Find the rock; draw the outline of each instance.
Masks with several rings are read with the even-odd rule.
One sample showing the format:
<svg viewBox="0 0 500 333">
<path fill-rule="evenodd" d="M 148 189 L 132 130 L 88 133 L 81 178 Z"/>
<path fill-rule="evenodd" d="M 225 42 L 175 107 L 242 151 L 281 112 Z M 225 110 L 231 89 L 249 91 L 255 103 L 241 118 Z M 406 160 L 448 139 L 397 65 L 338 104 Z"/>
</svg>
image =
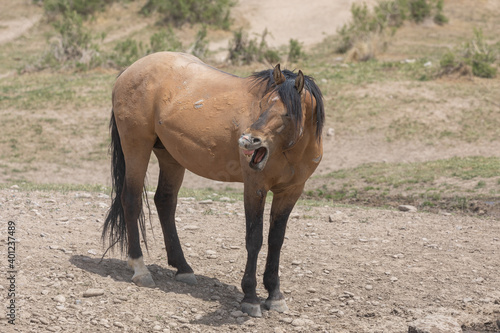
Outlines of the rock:
<svg viewBox="0 0 500 333">
<path fill-rule="evenodd" d="M 136 324 L 140 324 L 142 321 L 142 319 L 140 317 L 136 316 L 130 321 Z"/>
<path fill-rule="evenodd" d="M 182 229 L 187 230 L 198 230 L 199 228 L 199 226 L 193 225 L 187 225 Z"/>
<path fill-rule="evenodd" d="M 401 205 L 399 207 L 398 205 L 398 209 L 401 211 L 406 212 L 417 212 L 417 208 L 413 206 L 409 205 Z"/>
<path fill-rule="evenodd" d="M 108 204 L 103 202 L 100 202 L 97 204 L 99 208 L 106 209 L 110 208 L 109 207 L 109 206 Z"/>
<path fill-rule="evenodd" d="M 328 128 L 327 133 L 326 132 L 327 136 L 332 137 L 336 136 L 335 135 L 335 130 L 332 128 Z"/>
<path fill-rule="evenodd" d="M 235 311 L 234 311 L 230 313 L 232 317 L 238 318 L 241 317 L 245 316 L 246 314 L 239 310 Z"/>
<path fill-rule="evenodd" d="M 118 322 L 114 322 L 113 325 L 119 328 L 124 328 L 124 325 L 120 322 L 116 321 Z"/>
<path fill-rule="evenodd" d="M 77 198 L 92 198 L 92 195 L 89 193 L 85 193 L 86 192 L 82 193 L 76 193 L 75 196 Z"/>
<path fill-rule="evenodd" d="M 217 257 L 217 252 L 212 250 L 206 250 L 205 255 L 206 253 L 206 258 L 211 259 L 216 259 Z"/>
<path fill-rule="evenodd" d="M 46 318 L 42 317 L 38 318 L 38 319 L 41 324 L 48 325 L 49 323 L 49 322 Z"/>
<path fill-rule="evenodd" d="M 88 289 L 83 293 L 83 297 L 93 297 L 100 296 L 104 294 L 104 290 L 102 289 Z"/>
<path fill-rule="evenodd" d="M 334 213 L 329 215 L 329 222 L 345 223 L 349 222 L 348 218 L 346 214 L 340 211 L 335 211 Z"/>
<path fill-rule="evenodd" d="M 300 218 L 300 214 L 298 213 L 291 213 L 289 217 L 291 218 L 289 219 L 298 219 Z"/>
<path fill-rule="evenodd" d="M 63 295 L 58 295 L 54 297 L 53 300 L 59 303 L 63 303 L 67 300 L 66 299 Z"/>
<path fill-rule="evenodd" d="M 155 325 L 153 328 L 154 331 L 158 331 L 162 330 L 162 327 L 159 325 Z"/>
<path fill-rule="evenodd" d="M 295 318 L 291 323 L 292 326 L 299 327 L 308 326 L 313 324 L 315 323 L 311 320 L 303 318 Z"/>
<path fill-rule="evenodd" d="M 209 199 L 205 200 L 203 200 L 198 202 L 198 203 L 203 205 L 212 204 L 213 202 L 213 200 Z"/>
<path fill-rule="evenodd" d="M 368 290 L 372 290 L 373 288 L 373 286 L 368 284 L 368 285 L 365 286 L 365 289 Z"/>
<path fill-rule="evenodd" d="M 429 315 L 422 319 L 419 319 L 409 324 L 408 333 L 431 333 L 435 332 L 444 333 L 462 333 L 461 327 L 457 321 L 453 318 L 441 315 Z"/>
<path fill-rule="evenodd" d="M 63 312 L 67 310 L 66 309 L 64 305 L 59 305 L 55 307 L 57 308 L 56 309 Z"/>
<path fill-rule="evenodd" d="M 88 253 L 93 255 L 97 255 L 97 251 L 93 249 L 91 249 L 87 251 Z"/>
</svg>

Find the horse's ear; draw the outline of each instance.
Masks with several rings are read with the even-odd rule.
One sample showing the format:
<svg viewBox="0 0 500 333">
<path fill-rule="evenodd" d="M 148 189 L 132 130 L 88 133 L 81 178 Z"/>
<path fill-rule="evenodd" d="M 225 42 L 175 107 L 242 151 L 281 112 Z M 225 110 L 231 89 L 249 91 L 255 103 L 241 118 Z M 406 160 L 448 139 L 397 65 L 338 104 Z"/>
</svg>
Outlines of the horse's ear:
<svg viewBox="0 0 500 333">
<path fill-rule="evenodd" d="M 277 64 L 274 68 L 273 73 L 273 77 L 276 84 L 277 85 L 279 85 L 283 83 L 286 79 L 280 69 L 280 64 Z"/>
<path fill-rule="evenodd" d="M 295 81 L 295 87 L 300 95 L 304 87 L 304 76 L 301 70 L 299 70 L 298 74 Z"/>
</svg>

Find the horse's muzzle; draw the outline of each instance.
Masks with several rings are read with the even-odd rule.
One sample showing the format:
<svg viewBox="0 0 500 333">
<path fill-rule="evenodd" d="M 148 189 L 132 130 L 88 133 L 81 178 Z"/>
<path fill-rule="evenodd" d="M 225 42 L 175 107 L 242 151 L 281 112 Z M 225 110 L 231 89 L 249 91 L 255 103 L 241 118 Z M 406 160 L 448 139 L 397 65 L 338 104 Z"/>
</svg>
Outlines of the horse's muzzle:
<svg viewBox="0 0 500 333">
<path fill-rule="evenodd" d="M 262 140 L 260 138 L 252 137 L 253 136 L 247 134 L 243 134 L 239 139 L 238 142 L 241 149 L 247 149 L 247 150 L 259 148 L 262 144 Z"/>
<path fill-rule="evenodd" d="M 238 139 L 239 146 L 242 150 L 243 153 L 249 160 L 250 158 L 249 165 L 252 169 L 258 170 L 262 170 L 267 162 L 268 156 L 268 150 L 267 146 L 265 146 L 260 138 L 254 137 L 248 134 L 244 134 Z"/>
</svg>

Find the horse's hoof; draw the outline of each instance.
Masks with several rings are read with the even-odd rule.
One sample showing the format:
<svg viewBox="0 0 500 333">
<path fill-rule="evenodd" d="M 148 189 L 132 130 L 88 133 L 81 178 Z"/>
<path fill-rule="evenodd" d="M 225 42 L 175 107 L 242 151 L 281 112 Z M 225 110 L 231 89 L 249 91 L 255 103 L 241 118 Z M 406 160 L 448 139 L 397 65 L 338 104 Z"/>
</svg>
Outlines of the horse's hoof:
<svg viewBox="0 0 500 333">
<path fill-rule="evenodd" d="M 284 299 L 274 300 L 269 300 L 269 299 L 265 301 L 265 305 L 268 310 L 273 310 L 281 313 L 289 310 L 288 305 L 287 307 L 286 302 Z"/>
<path fill-rule="evenodd" d="M 254 317 L 262 317 L 262 313 L 261 311 L 260 304 L 242 303 L 241 304 L 241 310 L 243 313 L 247 313 L 249 316 Z"/>
<path fill-rule="evenodd" d="M 151 274 L 143 274 L 145 275 L 134 276 L 132 279 L 132 280 L 137 286 L 142 287 L 154 288 L 156 286 L 155 283 L 152 278 Z"/>
<path fill-rule="evenodd" d="M 178 281 L 185 283 L 189 285 L 195 285 L 197 284 L 197 280 L 194 274 L 195 273 L 181 273 L 175 275 L 175 280 Z"/>
</svg>

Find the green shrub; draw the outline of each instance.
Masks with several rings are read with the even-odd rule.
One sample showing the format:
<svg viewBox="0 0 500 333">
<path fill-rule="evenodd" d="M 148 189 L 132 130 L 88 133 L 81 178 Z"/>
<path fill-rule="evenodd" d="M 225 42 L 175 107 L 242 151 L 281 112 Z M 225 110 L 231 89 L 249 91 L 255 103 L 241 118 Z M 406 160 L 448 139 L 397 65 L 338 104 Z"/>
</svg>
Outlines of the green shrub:
<svg viewBox="0 0 500 333">
<path fill-rule="evenodd" d="M 151 53 L 163 51 L 178 51 L 182 50 L 182 44 L 175 34 L 171 27 L 167 28 L 169 29 L 164 29 L 152 35 L 150 39 L 150 47 L 147 53 Z"/>
<path fill-rule="evenodd" d="M 447 22 L 447 18 L 443 15 L 443 0 L 386 0 L 381 2 L 371 11 L 365 3 L 361 5 L 353 3 L 351 7 L 352 20 L 340 28 L 338 32 L 336 51 L 340 53 L 345 53 L 354 48 L 355 56 L 350 56 L 347 58 L 362 60 L 368 60 L 375 56 L 377 49 L 386 45 L 385 39 L 388 34 L 388 30 L 391 35 L 395 33 L 396 29 L 402 25 L 404 21 L 409 19 L 417 22 L 421 22 L 428 17 L 435 13 L 434 19 L 436 23 L 443 24 Z"/>
<path fill-rule="evenodd" d="M 486 43 L 481 29 L 474 29 L 474 34 L 472 39 L 464 44 L 462 53 L 465 63 L 472 67 L 472 73 L 476 76 L 486 78 L 491 78 L 496 76 L 497 69 L 492 66 L 497 59 L 497 51 Z"/>
<path fill-rule="evenodd" d="M 299 41 L 294 39 L 290 39 L 289 44 L 289 46 L 288 61 L 292 62 L 296 62 L 297 61 L 305 55 L 302 49 L 303 45 Z M 275 62 L 270 62 L 273 63 Z"/>
<path fill-rule="evenodd" d="M 194 44 L 192 47 L 191 53 L 197 57 L 202 58 L 202 59 L 207 55 L 208 51 L 208 41 L 206 40 L 207 32 L 207 28 L 204 24 L 201 29 L 197 32 L 196 39 Z"/>
<path fill-rule="evenodd" d="M 485 78 L 492 78 L 496 77 L 497 71 L 497 69 L 491 65 L 491 63 L 489 59 L 486 55 L 482 54 L 475 54 L 471 60 L 472 66 L 472 72 L 474 76 Z"/>
<path fill-rule="evenodd" d="M 249 39 L 248 35 L 241 29 L 240 30 L 233 32 L 233 38 L 229 43 L 229 61 L 234 64 L 249 64 L 253 62 L 261 62 L 266 61 L 271 64 L 274 64 L 280 61 L 280 57 L 277 51 L 271 48 L 267 44 L 266 39 L 268 32 L 266 28 L 260 38 L 260 42 L 256 39 Z"/>
<path fill-rule="evenodd" d="M 117 44 L 114 49 L 114 53 L 110 57 L 114 65 L 120 67 L 124 67 L 128 66 L 138 59 L 144 55 L 142 50 L 143 48 L 142 43 L 139 43 L 131 38 L 127 38 L 126 40 Z"/>
<path fill-rule="evenodd" d="M 493 46 L 488 45 L 485 40 L 481 29 L 474 29 L 473 38 L 454 50 L 455 51 L 450 51 L 443 55 L 440 62 L 440 67 L 441 67 L 439 75 L 449 74 L 453 73 L 472 74 L 475 76 L 485 78 L 491 78 L 495 77 L 497 73 L 497 69 L 494 65 L 498 58 L 499 51 Z M 463 69 L 467 67 L 467 71 Z"/>
<path fill-rule="evenodd" d="M 444 2 L 443 0 L 438 0 L 436 6 L 436 12 L 434 16 L 434 22 L 439 25 L 442 25 L 448 23 L 448 18 L 443 14 Z"/>
<path fill-rule="evenodd" d="M 75 67 L 82 70 L 86 70 L 98 66 L 102 63 L 102 58 L 97 44 L 95 41 L 98 37 L 91 34 L 90 30 L 84 27 L 82 16 L 74 11 L 65 13 L 62 18 L 57 20 L 52 24 L 58 34 L 49 40 L 49 47 L 40 60 L 34 65 L 36 69 L 54 68 L 63 67 Z M 100 38 L 104 38 L 103 34 Z"/>
<path fill-rule="evenodd" d="M 43 5 L 46 16 L 50 19 L 55 19 L 56 16 L 61 15 L 65 15 L 71 12 L 75 12 L 85 18 L 94 14 L 99 11 L 103 11 L 106 7 L 108 5 L 119 0 L 44 0 Z"/>
<path fill-rule="evenodd" d="M 409 9 L 411 17 L 414 21 L 418 23 L 423 21 L 423 20 L 431 15 L 431 10 L 432 8 L 430 3 L 426 0 L 410 0 L 409 3 Z"/>
<path fill-rule="evenodd" d="M 169 24 L 173 24 L 177 26 L 181 26 L 186 23 L 193 25 L 198 23 L 205 24 L 228 30 L 231 24 L 230 13 L 230 9 L 237 3 L 232 0 L 171 0 L 167 1 L 163 0 L 148 0 L 141 10 L 143 14 L 148 15 L 154 12 L 157 12 L 163 15 L 163 22 Z"/>
<path fill-rule="evenodd" d="M 458 64 L 456 60 L 455 54 L 453 52 L 449 51 L 443 55 L 440 61 L 440 67 L 443 68 L 452 68 L 457 66 Z"/>
</svg>

